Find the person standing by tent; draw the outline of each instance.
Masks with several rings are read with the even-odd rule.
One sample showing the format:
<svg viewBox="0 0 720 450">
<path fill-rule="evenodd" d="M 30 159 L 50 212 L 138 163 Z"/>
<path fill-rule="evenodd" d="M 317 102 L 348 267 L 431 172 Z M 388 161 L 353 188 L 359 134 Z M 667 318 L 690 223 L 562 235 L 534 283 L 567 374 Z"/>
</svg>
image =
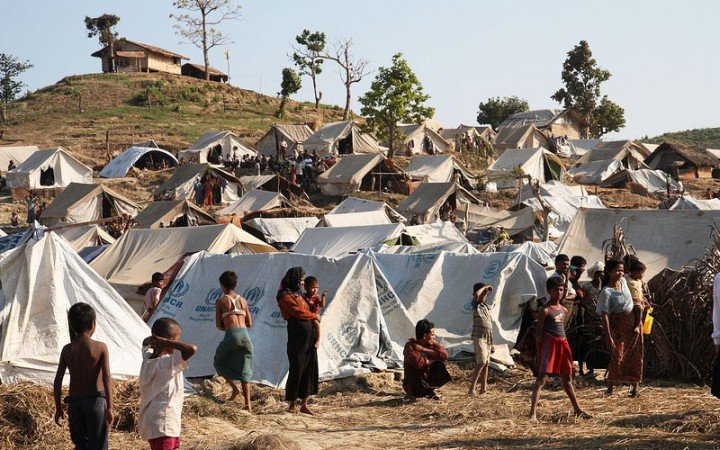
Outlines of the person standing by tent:
<svg viewBox="0 0 720 450">
<path fill-rule="evenodd" d="M 315 415 L 308 405 L 308 396 L 317 394 L 319 372 L 317 354 L 315 346 L 315 329 L 312 322 L 321 320 L 318 315 L 310 311 L 310 307 L 301 294 L 301 290 L 305 277 L 305 273 L 303 267 L 294 267 L 289 269 L 282 280 L 277 296 L 278 305 L 283 318 L 287 321 L 288 338 L 287 345 L 287 354 L 289 362 L 289 372 L 286 384 L 286 400 L 289 404 L 288 412 L 298 413 L 297 400 L 301 399 L 301 407 L 299 411 L 306 414 Z"/>
<path fill-rule="evenodd" d="M 248 331 L 252 326 L 252 318 L 247 301 L 241 296 L 234 292 L 237 285 L 237 275 L 232 271 L 227 271 L 220 275 L 219 281 L 223 295 L 216 300 L 216 325 L 219 330 L 224 331 L 224 338 L 218 346 L 214 358 L 214 366 L 219 376 L 223 377 L 232 389 L 232 394 L 228 401 L 234 400 L 240 392 L 234 380 L 240 380 L 246 409 L 251 412 L 250 385 L 253 369 L 253 346 Z"/>
<path fill-rule="evenodd" d="M 582 284 L 583 296 L 578 305 L 577 324 L 577 339 L 576 356 L 578 363 L 580 376 L 584 376 L 583 367 L 584 362 L 589 375 L 594 377 L 594 368 L 606 368 L 607 361 L 606 350 L 601 339 L 595 339 L 604 332 L 600 316 L 596 313 L 597 301 L 602 289 L 602 283 L 604 276 L 604 262 L 598 261 L 587 270 L 591 280 Z"/>
<path fill-rule="evenodd" d="M 153 314 L 157 306 L 160 302 L 161 293 L 165 283 L 165 278 L 163 274 L 164 273 L 156 272 L 152 275 L 151 282 L 152 286 L 148 290 L 145 295 L 145 310 L 142 315 L 143 321 L 147 323 Z"/>
<path fill-rule="evenodd" d="M 564 254 L 558 254 L 555 259 L 555 272 L 549 278 L 560 278 L 563 282 L 564 287 L 563 292 L 563 297 L 560 303 L 568 310 L 568 314 L 565 315 L 566 325 L 568 324 L 569 318 L 573 313 L 574 305 L 576 297 L 576 292 L 572 285 L 570 278 L 570 271 L 577 269 L 570 265 L 570 258 Z"/>
<path fill-rule="evenodd" d="M 480 389 L 479 394 L 484 394 L 487 389 L 487 380 L 489 369 L 490 356 L 494 351 L 492 329 L 492 323 L 490 315 L 490 308 L 487 304 L 487 296 L 492 291 L 492 287 L 483 283 L 476 283 L 473 287 L 473 298 L 471 302 L 473 309 L 473 316 L 472 339 L 475 351 L 476 367 L 471 375 L 470 386 L 468 393 L 469 396 L 474 396 L 476 383 L 480 380 Z"/>
<path fill-rule="evenodd" d="M 195 196 L 195 201 L 196 205 L 203 205 L 204 196 L 203 195 L 203 183 L 202 179 L 198 177 L 195 182 L 193 186 L 193 188 Z"/>
<path fill-rule="evenodd" d="M 38 199 L 34 194 L 30 194 L 26 196 L 25 200 L 27 207 L 27 218 L 26 222 L 32 226 L 36 219 L 36 208 Z"/>
<path fill-rule="evenodd" d="M 631 383 L 633 387 L 630 393 L 631 397 L 637 397 L 643 369 L 643 351 L 642 334 L 633 311 L 634 307 L 633 299 L 624 275 L 624 266 L 622 262 L 613 258 L 606 263 L 604 278 L 604 286 L 599 296 L 596 311 L 602 318 L 605 331 L 607 346 L 611 353 L 611 358 L 606 376 L 607 384 L 607 395 L 612 395 L 615 383 Z"/>
<path fill-rule="evenodd" d="M 203 183 L 203 194 L 204 198 L 203 203 L 204 206 L 212 206 L 213 202 L 213 191 L 214 185 L 213 178 L 209 174 L 205 176 L 205 180 Z"/>
</svg>

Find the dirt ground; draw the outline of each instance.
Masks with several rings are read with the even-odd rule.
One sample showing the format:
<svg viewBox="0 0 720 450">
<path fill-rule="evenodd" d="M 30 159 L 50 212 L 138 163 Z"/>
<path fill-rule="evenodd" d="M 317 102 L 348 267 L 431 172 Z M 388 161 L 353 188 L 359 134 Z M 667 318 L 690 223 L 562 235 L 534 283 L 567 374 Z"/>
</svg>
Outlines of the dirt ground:
<svg viewBox="0 0 720 450">
<path fill-rule="evenodd" d="M 670 449 L 679 448 L 717 448 L 717 440 L 720 436 L 720 402 L 710 395 L 708 388 L 655 381 L 644 382 L 639 399 L 628 398 L 626 389 L 617 389 L 613 397 L 605 397 L 601 380 L 578 379 L 576 383 L 580 403 L 594 418 L 575 422 L 568 400 L 558 384 L 552 382 L 541 398 L 538 425 L 526 420 L 533 381 L 528 371 L 517 369 L 510 375 L 492 374 L 487 395 L 471 398 L 466 396 L 471 365 L 464 363 L 451 363 L 450 368 L 455 380 L 442 389 L 443 401 L 422 400 L 410 405 L 402 404 L 400 374 L 390 372 L 371 374 L 321 384 L 321 391 L 312 405 L 318 416 L 287 414 L 282 391 L 260 386 L 253 386 L 254 413 L 241 412 L 240 403 L 220 404 L 209 393 L 225 399 L 229 392 L 219 382 L 207 381 L 200 385 L 205 395 L 187 398 L 184 412 L 183 448 L 199 450 L 254 449 L 385 449 L 434 448 L 450 449 L 483 448 L 610 449 L 623 448 Z M 136 433 L 112 432 L 110 447 L 116 449 L 143 448 L 143 443 Z"/>
</svg>

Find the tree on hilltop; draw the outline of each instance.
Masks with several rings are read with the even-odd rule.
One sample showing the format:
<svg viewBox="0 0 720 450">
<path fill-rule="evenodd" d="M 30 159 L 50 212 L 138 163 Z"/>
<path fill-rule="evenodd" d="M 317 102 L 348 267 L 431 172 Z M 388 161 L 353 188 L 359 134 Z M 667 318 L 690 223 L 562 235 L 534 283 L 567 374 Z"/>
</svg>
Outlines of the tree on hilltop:
<svg viewBox="0 0 720 450">
<path fill-rule="evenodd" d="M 14 100 L 24 87 L 24 83 L 17 80 L 18 76 L 34 66 L 27 61 L 22 62 L 12 55 L 0 53 L 0 103 L 5 104 L 9 103 Z"/>
<path fill-rule="evenodd" d="M 433 108 L 423 104 L 431 97 L 424 93 L 421 83 L 409 66 L 406 60 L 402 58 L 402 53 L 396 53 L 392 59 L 392 65 L 387 68 L 381 67 L 369 90 L 358 100 L 362 104 L 361 113 L 367 120 L 367 128 L 374 132 L 377 137 L 389 144 L 388 156 L 392 157 L 396 149 L 402 145 L 402 136 L 398 128 L 398 123 L 404 122 L 411 123 L 419 123 L 435 114 Z"/>
<path fill-rule="evenodd" d="M 112 14 L 104 14 L 100 16 L 93 18 L 86 16 L 85 23 L 89 38 L 97 36 L 101 45 L 109 48 L 108 72 L 116 72 L 115 49 L 115 42 L 119 34 L 112 29 L 120 21 L 120 17 Z"/>
<path fill-rule="evenodd" d="M 352 52 L 353 42 L 352 38 L 341 38 L 335 41 L 333 52 L 327 51 L 323 53 L 322 58 L 336 62 L 340 68 L 340 77 L 345 88 L 346 94 L 345 108 L 343 114 L 343 120 L 348 120 L 349 116 L 351 99 L 351 91 L 352 85 L 359 82 L 370 73 L 367 67 L 369 60 L 355 57 Z"/>
<path fill-rule="evenodd" d="M 227 44 L 231 42 L 230 38 L 215 27 L 225 21 L 230 20 L 236 20 L 240 18 L 241 5 L 234 5 L 232 0 L 174 0 L 173 5 L 176 9 L 188 12 L 169 15 L 178 22 L 173 26 L 177 35 L 202 50 L 204 60 L 205 80 L 210 81 L 209 67 L 210 67 L 208 54 L 209 50 L 219 45 Z"/>
<path fill-rule="evenodd" d="M 281 89 L 278 95 L 282 98 L 276 116 L 279 118 L 283 117 L 285 112 L 285 107 L 289 96 L 297 92 L 301 89 L 301 80 L 298 74 L 292 68 L 283 68 L 282 75 Z"/>
<path fill-rule="evenodd" d="M 324 60 L 321 55 L 325 49 L 326 43 L 326 38 L 325 33 L 319 32 L 314 32 L 304 29 L 302 33 L 295 38 L 298 45 L 293 47 L 294 52 L 292 57 L 296 65 L 299 69 L 301 75 L 305 75 L 310 77 L 312 81 L 315 103 L 315 109 L 318 110 L 323 93 L 318 91 L 316 79 L 318 75 L 322 72 L 322 64 Z"/>
<path fill-rule="evenodd" d="M 608 132 L 616 131 L 625 126 L 624 109 L 601 94 L 601 85 L 612 76 L 610 72 L 598 66 L 597 62 L 593 57 L 588 43 L 583 40 L 567 53 L 567 57 L 563 65 L 562 79 L 565 86 L 557 91 L 551 98 L 556 101 L 563 104 L 564 108 L 575 112 L 580 118 L 581 135 L 585 138 L 591 137 L 598 138 Z"/>
<path fill-rule="evenodd" d="M 490 98 L 485 102 L 480 102 L 477 120 L 478 124 L 490 124 L 494 130 L 498 130 L 499 126 L 509 117 L 515 114 L 529 110 L 529 106 L 527 101 L 515 96 L 499 98 L 501 97 Z"/>
</svg>

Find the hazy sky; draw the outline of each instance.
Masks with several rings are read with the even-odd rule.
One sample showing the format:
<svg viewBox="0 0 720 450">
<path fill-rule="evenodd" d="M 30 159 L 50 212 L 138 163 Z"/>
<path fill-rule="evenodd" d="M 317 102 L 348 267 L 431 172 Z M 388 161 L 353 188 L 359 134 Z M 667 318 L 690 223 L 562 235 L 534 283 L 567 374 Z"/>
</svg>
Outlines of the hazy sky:
<svg viewBox="0 0 720 450">
<path fill-rule="evenodd" d="M 583 39 L 588 41 L 599 64 L 613 73 L 603 91 L 626 110 L 627 127 L 611 137 L 635 138 L 664 132 L 720 125 L 720 33 L 716 30 L 720 14 L 720 2 L 699 0 L 682 2 L 661 0 L 584 2 L 580 1 L 429 1 L 365 0 L 361 1 L 243 0 L 243 19 L 221 26 L 235 41 L 229 47 L 231 84 L 275 96 L 279 88 L 281 68 L 293 65 L 289 55 L 294 36 L 306 28 L 324 31 L 330 40 L 341 36 L 354 38 L 356 54 L 369 59 L 372 69 L 389 64 L 392 54 L 402 52 L 432 98 L 429 102 L 436 107 L 436 116 L 447 128 L 475 122 L 478 102 L 492 96 L 517 95 L 528 100 L 532 109 L 559 107 L 550 97 L 561 85 L 560 73 L 567 51 Z M 83 17 L 111 13 L 122 17 L 117 29 L 122 37 L 166 48 L 202 62 L 201 51 L 189 44 L 181 45 L 172 28 L 171 0 L 45 0 L 9 1 L 0 18 L 0 51 L 31 61 L 35 66 L 22 77 L 31 91 L 56 82 L 66 75 L 99 72 L 100 60 L 89 55 L 99 48 L 96 38 L 86 38 Z M 343 104 L 345 95 L 336 70 L 329 62 L 319 81 L 326 103 Z M 357 97 L 367 89 L 374 74 L 353 88 L 353 110 L 358 111 Z M 226 72 L 227 67 L 221 47 L 211 53 L 211 64 Z M 310 81 L 304 78 L 304 88 L 294 98 L 311 101 Z"/>
</svg>

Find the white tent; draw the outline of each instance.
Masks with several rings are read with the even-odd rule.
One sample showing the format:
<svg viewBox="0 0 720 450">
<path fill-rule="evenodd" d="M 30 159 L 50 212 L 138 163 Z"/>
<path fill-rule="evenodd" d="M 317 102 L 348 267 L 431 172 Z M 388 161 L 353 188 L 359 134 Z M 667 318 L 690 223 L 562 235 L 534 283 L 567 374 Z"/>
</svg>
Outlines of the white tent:
<svg viewBox="0 0 720 450">
<path fill-rule="evenodd" d="M 392 223 L 385 211 L 368 211 L 366 212 L 358 212 L 338 214 L 326 214 L 319 223 L 318 226 L 329 227 L 346 227 L 351 226 L 374 225 L 390 224 Z"/>
<path fill-rule="evenodd" d="M 570 158 L 577 159 L 581 157 L 593 148 L 603 140 L 600 139 L 570 139 L 565 151 L 558 151 L 558 155 L 561 156 Z"/>
<path fill-rule="evenodd" d="M 542 201 L 551 209 L 548 217 L 550 224 L 550 237 L 554 239 L 560 238 L 568 229 L 575 216 L 580 208 L 597 209 L 605 209 L 605 206 L 599 197 L 594 195 L 587 196 L 563 197 L 542 197 Z M 523 204 L 529 206 L 535 211 L 542 211 L 543 207 L 536 198 L 531 198 L 524 201 Z"/>
<path fill-rule="evenodd" d="M 423 317 L 435 322 L 437 337 L 453 357 L 464 351 L 473 352 L 470 334 L 472 323 L 472 284 L 480 280 L 495 287 L 489 299 L 496 347 L 495 358 L 512 365 L 508 350 L 517 339 L 524 303 L 544 294 L 545 270 L 522 254 L 451 254 L 442 252 L 422 255 L 362 254 L 336 259 L 286 253 L 267 255 L 194 255 L 186 261 L 153 317 L 172 316 L 182 325 L 185 339 L 198 345 L 199 350 L 185 375 L 193 377 L 215 374 L 212 356 L 223 335 L 214 328 L 214 303 L 220 292 L 217 280 L 207 275 L 234 269 L 238 276 L 237 292 L 247 299 L 254 316 L 254 326 L 249 330 L 256 357 L 252 380 L 279 388 L 284 386 L 288 370 L 286 358 L 282 357 L 287 339 L 286 325 L 280 314 L 275 297 L 279 281 L 290 267 L 302 266 L 307 274 L 317 276 L 323 288 L 330 292 L 329 302 L 322 315 L 323 334 L 318 352 L 320 378 L 324 380 L 346 376 L 370 368 L 384 368 L 388 365 L 401 366 L 403 344 L 414 334 L 414 323 Z"/>
<path fill-rule="evenodd" d="M 440 221 L 427 224 L 410 226 L 405 227 L 405 232 L 413 237 L 422 245 L 449 243 L 456 242 L 467 243 L 469 242 L 453 223 L 448 221 Z"/>
<path fill-rule="evenodd" d="M 58 229 L 53 231 L 65 239 L 77 252 L 87 247 L 95 247 L 114 243 L 116 239 L 109 235 L 107 232 L 97 225 L 89 225 L 87 226 L 75 226 Z"/>
<path fill-rule="evenodd" d="M 443 153 L 451 149 L 452 145 L 447 141 L 435 130 L 425 124 L 408 124 L 406 125 L 399 125 L 398 128 L 404 138 L 403 143 L 405 147 L 406 153 L 419 154 L 428 154 Z"/>
<path fill-rule="evenodd" d="M 317 176 L 316 181 L 324 195 L 346 195 L 361 190 L 378 190 L 385 185 L 386 180 L 398 176 L 399 171 L 395 170 L 391 175 L 388 168 L 384 168 L 385 157 L 380 154 L 365 154 L 361 155 L 348 155 L 343 157 L 329 169 Z"/>
<path fill-rule="evenodd" d="M 274 248 L 234 225 L 227 224 L 196 227 L 152 229 L 130 229 L 104 252 L 91 263 L 92 268 L 107 280 L 126 300 L 136 302 L 132 305 L 140 309 L 144 297 L 136 292 L 139 287 L 150 280 L 150 276 L 155 272 L 165 272 L 187 254 L 204 250 L 211 253 L 251 253 L 274 252 Z"/>
<path fill-rule="evenodd" d="M 272 244 L 279 243 L 286 244 L 294 244 L 305 229 L 314 227 L 318 224 L 319 219 L 315 217 L 290 217 L 286 218 L 256 218 L 243 222 L 243 226 L 248 226 L 261 233 L 265 241 Z"/>
<path fill-rule="evenodd" d="M 557 156 L 543 148 L 529 148 L 527 149 L 510 149 L 504 152 L 493 164 L 488 167 L 488 180 L 496 185 L 498 189 L 513 188 L 525 183 L 527 179 L 517 179 L 514 171 L 520 170 L 534 180 L 545 182 L 552 180 L 562 180 L 566 172 L 565 168 L 562 162 Z"/>
<path fill-rule="evenodd" d="M 238 200 L 242 191 L 240 180 L 232 174 L 218 168 L 212 167 L 208 164 L 186 164 L 178 167 L 174 174 L 155 190 L 153 194 L 155 200 L 179 200 L 186 199 L 195 200 L 194 184 L 197 180 L 201 180 L 207 172 L 212 176 L 222 178 L 226 181 L 226 187 L 222 191 L 221 200 L 222 204 L 228 204 Z"/>
<path fill-rule="evenodd" d="M 535 216 L 532 208 L 522 208 L 516 211 L 510 211 L 502 210 L 486 206 L 482 206 L 469 204 L 464 204 L 457 208 L 455 213 L 458 219 L 466 222 L 468 236 L 477 241 L 478 234 L 490 228 L 498 228 L 503 227 L 510 236 L 514 236 L 534 226 L 535 222 Z"/>
<path fill-rule="evenodd" d="M 479 254 L 481 252 L 468 242 L 446 241 L 448 242 L 441 242 L 428 244 L 414 245 L 399 245 L 389 246 L 385 244 L 379 245 L 368 251 L 373 251 L 377 253 L 392 254 L 401 254 L 405 255 L 435 253 L 443 252 L 465 254 Z"/>
<path fill-rule="evenodd" d="M 720 210 L 720 199 L 715 198 L 711 199 L 703 200 L 699 199 L 695 199 L 691 197 L 681 197 L 668 209 L 673 210 Z"/>
<path fill-rule="evenodd" d="M 188 200 L 177 200 L 175 201 L 169 200 L 150 202 L 135 218 L 136 226 L 139 228 L 183 227 L 208 225 L 216 223 L 215 219 L 209 214 Z"/>
<path fill-rule="evenodd" d="M 29 158 L 31 155 L 40 149 L 36 146 L 0 146 L 0 172 L 5 172 L 7 169 L 11 161 L 17 166 Z"/>
<path fill-rule="evenodd" d="M 405 169 L 405 173 L 409 175 L 412 180 L 417 180 L 432 183 L 440 183 L 453 181 L 453 176 L 455 165 L 452 156 L 444 155 L 436 156 L 417 156 L 413 157 L 409 164 Z"/>
<path fill-rule="evenodd" d="M 92 170 L 77 160 L 65 149 L 59 147 L 53 149 L 37 151 L 14 169 L 6 173 L 8 186 L 12 188 L 21 188 L 36 189 L 66 187 L 72 182 L 81 183 L 92 183 Z"/>
<path fill-rule="evenodd" d="M 292 207 L 293 205 L 283 194 L 276 192 L 272 192 L 261 190 L 251 189 L 235 202 L 217 212 L 217 216 L 236 214 L 241 217 L 252 212 L 261 211 L 281 207 Z"/>
<path fill-rule="evenodd" d="M 378 292 L 377 285 L 381 281 L 371 258 L 365 254 L 337 260 L 313 256 L 284 253 L 261 255 L 211 255 L 203 253 L 191 256 L 183 266 L 151 320 L 170 315 L 182 325 L 184 339 L 198 346 L 198 351 L 185 375 L 192 377 L 214 375 L 213 354 L 224 335 L 215 328 L 215 301 L 221 293 L 216 275 L 232 269 L 238 276 L 237 292 L 247 300 L 253 315 L 253 327 L 248 330 L 254 347 L 253 381 L 279 388 L 284 387 L 289 365 L 285 353 L 287 338 L 286 323 L 281 316 L 275 296 L 281 279 L 289 268 L 301 265 L 307 274 L 320 278 L 321 288 L 329 291 L 330 295 L 322 317 L 322 336 L 318 353 L 320 379 L 324 380 L 348 376 L 372 368 L 385 369 L 388 363 L 400 368 L 402 363 L 402 345 L 413 332 L 413 326 L 395 294 Z"/>
<path fill-rule="evenodd" d="M 316 152 L 319 156 L 373 153 L 379 153 L 381 150 L 376 140 L 369 135 L 361 132 L 358 124 L 352 121 L 340 121 L 326 124 L 306 139 L 303 145 L 303 149 L 310 153 Z"/>
<path fill-rule="evenodd" d="M 297 253 L 330 257 L 341 257 L 364 248 L 370 248 L 388 241 L 395 241 L 401 236 L 403 228 L 401 224 L 389 224 L 385 225 L 378 225 L 356 226 L 334 228 L 330 227 L 306 228 L 290 251 Z"/>
<path fill-rule="evenodd" d="M 498 252 L 509 253 L 520 253 L 525 255 L 542 266 L 547 267 L 554 265 L 554 259 L 557 254 L 557 244 L 551 241 L 544 241 L 542 242 L 525 242 L 521 244 L 514 244 L 506 245 L 497 250 Z"/>
<path fill-rule="evenodd" d="M 38 240 L 33 240 L 0 256 L 0 278 L 3 300 L 0 321 L 2 329 L 2 341 L 0 345 L 0 380 L 3 384 L 29 380 L 37 383 L 50 384 L 54 378 L 61 349 L 70 340 L 67 312 L 71 305 L 81 302 L 86 303 L 95 309 L 98 319 L 94 339 L 104 342 L 109 349 L 111 374 L 116 377 L 138 376 L 141 362 L 140 348 L 142 340 L 150 334 L 150 329 L 109 284 L 87 265 L 63 239 L 50 232 Z"/>
<path fill-rule="evenodd" d="M 414 192 L 398 205 L 398 210 L 406 217 L 412 218 L 416 214 L 420 223 L 426 223 L 434 221 L 440 218 L 440 212 L 442 207 L 447 204 L 453 210 L 464 203 L 470 203 L 479 204 L 482 202 L 465 189 L 455 182 L 449 183 L 421 183 Z"/>
<path fill-rule="evenodd" d="M 137 215 L 139 209 L 138 205 L 102 184 L 87 184 L 74 182 L 69 184 L 63 192 L 57 196 L 54 200 L 43 212 L 39 221 L 45 225 L 51 225 L 59 223 L 80 223 L 94 221 L 122 215 L 133 217 Z"/>
<path fill-rule="evenodd" d="M 539 195 L 542 197 L 578 197 L 587 196 L 588 194 L 587 190 L 581 185 L 568 185 L 556 180 L 552 180 L 545 183 L 540 183 L 539 188 Z M 520 188 L 513 204 L 514 206 L 520 204 L 526 200 L 531 198 L 535 198 L 535 195 L 531 186 L 527 184 Z"/>
<path fill-rule="evenodd" d="M 236 135 L 229 131 L 211 131 L 205 133 L 189 148 L 178 153 L 178 159 L 182 160 L 186 163 L 196 163 L 200 164 L 207 163 L 219 164 L 222 160 L 236 158 L 239 160 L 245 156 L 252 157 L 257 156 L 260 154 L 248 146 Z"/>
<path fill-rule="evenodd" d="M 150 163 L 155 166 L 165 160 L 168 167 L 174 167 L 178 165 L 178 160 L 169 152 L 160 148 L 148 147 L 138 147 L 134 146 L 129 148 L 111 161 L 103 168 L 99 174 L 100 177 L 109 178 L 124 178 L 133 166 L 143 169 Z"/>
<path fill-rule="evenodd" d="M 661 170 L 642 169 L 634 170 L 625 169 L 617 172 L 603 181 L 602 185 L 608 187 L 627 187 L 632 183 L 640 186 L 649 193 L 661 193 L 666 192 L 668 179 L 668 175 Z M 675 192 L 679 191 L 679 185 L 674 179 L 669 179 L 672 188 Z"/>
<path fill-rule="evenodd" d="M 720 211 L 715 210 L 697 211 L 669 210 L 581 209 L 577 213 L 559 245 L 558 253 L 573 255 L 583 255 L 589 263 L 604 260 L 603 242 L 612 238 L 615 225 L 620 225 L 625 236 L 625 242 L 635 248 L 637 257 L 647 266 L 645 278 L 649 279 L 666 268 L 678 270 L 694 259 L 702 257 L 707 246 L 712 240 L 709 225 L 720 220 Z"/>
<path fill-rule="evenodd" d="M 384 202 L 363 199 L 355 197 L 347 197 L 330 211 L 328 214 L 339 214 L 364 212 L 385 211 L 388 216 L 394 222 L 401 222 L 406 220 L 406 218 Z"/>
<path fill-rule="evenodd" d="M 287 145 L 286 152 L 286 156 L 292 156 L 295 150 L 302 151 L 302 143 L 314 133 L 311 128 L 304 124 L 274 124 L 264 136 L 257 142 L 258 151 L 263 155 L 273 157 L 279 155 L 282 142 L 285 141 Z"/>
<path fill-rule="evenodd" d="M 571 167 L 568 172 L 576 182 L 581 184 L 598 185 L 617 172 L 624 169 L 624 167 L 621 161 L 612 159 L 608 160 L 604 160 L 587 163 Z"/>
</svg>

